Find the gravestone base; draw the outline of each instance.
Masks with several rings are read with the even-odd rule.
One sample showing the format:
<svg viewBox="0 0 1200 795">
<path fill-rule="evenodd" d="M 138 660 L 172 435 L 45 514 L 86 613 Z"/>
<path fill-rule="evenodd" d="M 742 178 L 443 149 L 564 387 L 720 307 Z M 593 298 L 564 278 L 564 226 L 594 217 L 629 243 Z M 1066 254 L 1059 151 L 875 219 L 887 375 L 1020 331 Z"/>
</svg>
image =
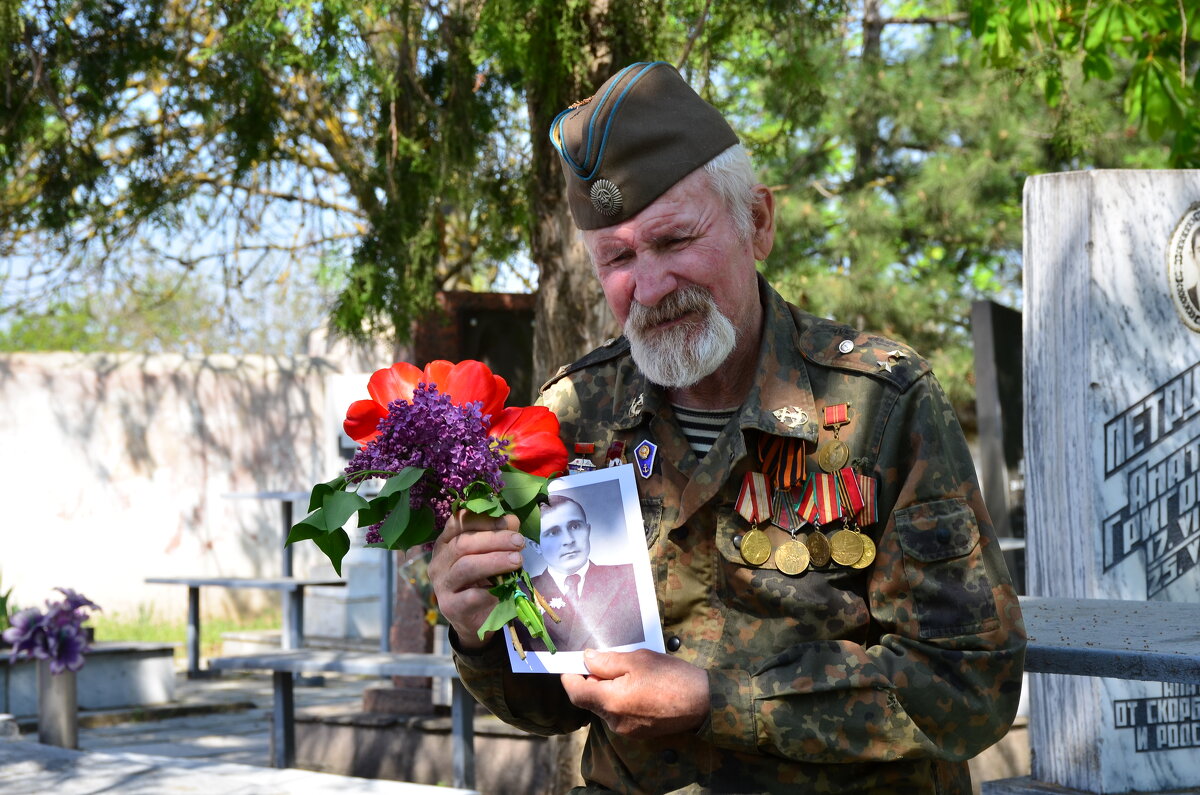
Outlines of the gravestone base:
<svg viewBox="0 0 1200 795">
<path fill-rule="evenodd" d="M 431 687 L 368 687 L 363 694 L 363 712 L 396 715 L 427 715 L 435 712 Z"/>
<path fill-rule="evenodd" d="M 981 795 L 1093 795 L 1082 790 L 1064 787 L 1049 783 L 1035 781 L 1029 777 L 1020 777 L 985 782 L 981 783 Z M 1184 788 L 1151 792 L 1138 791 L 1137 795 L 1179 795 L 1183 793 L 1196 793 L 1196 788 Z"/>
</svg>

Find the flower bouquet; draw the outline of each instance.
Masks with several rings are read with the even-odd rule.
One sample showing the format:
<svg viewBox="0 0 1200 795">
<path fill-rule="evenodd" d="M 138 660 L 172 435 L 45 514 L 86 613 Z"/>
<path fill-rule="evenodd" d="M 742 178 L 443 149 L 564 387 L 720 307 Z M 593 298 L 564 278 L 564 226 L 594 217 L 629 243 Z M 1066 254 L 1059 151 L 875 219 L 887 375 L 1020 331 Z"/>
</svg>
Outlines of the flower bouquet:
<svg viewBox="0 0 1200 795">
<path fill-rule="evenodd" d="M 88 617 L 86 609 L 100 610 L 97 605 L 71 589 L 57 588 L 64 596 L 63 600 L 53 602 L 47 601 L 44 614 L 39 608 L 29 608 L 12 615 L 10 627 L 3 632 L 3 639 L 12 645 L 11 661 L 26 657 L 48 661 L 50 672 L 56 675 L 66 671 L 76 672 L 83 667 L 89 646 L 87 636 L 82 624 Z"/>
<path fill-rule="evenodd" d="M 308 515 L 292 527 L 287 543 L 312 539 L 338 571 L 351 543 L 343 526 L 356 514 L 359 527 L 366 527 L 366 546 L 401 551 L 434 541 L 453 512 L 463 509 L 488 516 L 516 515 L 523 535 L 537 542 L 540 537 L 540 504 L 546 500 L 549 478 L 566 472 L 567 456 L 555 415 L 544 407 L 504 407 L 509 391 L 507 383 L 481 362 L 469 360 L 453 364 L 439 359 L 421 369 L 404 361 L 374 372 L 368 383 L 369 400 L 356 401 L 349 407 L 343 428 L 361 446 L 339 477 L 312 487 Z M 528 574 L 521 570 L 496 579 L 490 590 L 500 601 L 479 631 L 480 636 L 520 619 L 530 634 L 554 650 L 536 602 L 554 621 L 558 619 L 533 587 Z M 384 481 L 371 500 L 359 493 L 364 482 Z M 523 652 L 510 626 L 510 636 L 518 652 Z"/>
</svg>

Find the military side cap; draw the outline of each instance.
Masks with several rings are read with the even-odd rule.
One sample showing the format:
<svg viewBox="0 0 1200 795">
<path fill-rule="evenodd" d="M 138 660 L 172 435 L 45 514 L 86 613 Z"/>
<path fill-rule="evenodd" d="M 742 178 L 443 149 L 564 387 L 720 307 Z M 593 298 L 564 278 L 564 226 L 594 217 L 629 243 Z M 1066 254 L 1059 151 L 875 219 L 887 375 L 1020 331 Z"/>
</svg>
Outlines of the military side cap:
<svg viewBox="0 0 1200 795">
<path fill-rule="evenodd" d="M 591 97 L 558 114 L 551 126 L 551 140 L 559 154 L 567 185 L 568 202 L 577 227 L 586 230 L 606 227 L 630 219 L 683 178 L 738 141 L 737 136 L 719 111 L 703 100 L 668 62 L 636 63 L 615 74 Z"/>
</svg>

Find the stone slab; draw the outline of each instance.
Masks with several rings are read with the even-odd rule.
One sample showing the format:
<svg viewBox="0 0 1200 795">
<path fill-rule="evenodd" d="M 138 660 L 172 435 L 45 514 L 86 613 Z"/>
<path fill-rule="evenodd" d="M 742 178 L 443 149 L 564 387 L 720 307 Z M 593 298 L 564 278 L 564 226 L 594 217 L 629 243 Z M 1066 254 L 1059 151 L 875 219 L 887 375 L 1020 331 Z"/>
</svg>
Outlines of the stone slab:
<svg viewBox="0 0 1200 795">
<path fill-rule="evenodd" d="M 1030 640 L 1026 656 L 1026 671 L 1033 672 L 1200 685 L 1200 632 L 1195 631 L 1200 619 L 1200 604 L 1150 601 L 1021 597 L 1020 602 Z"/>
<path fill-rule="evenodd" d="M 276 769 L 236 764 L 128 753 L 104 753 L 72 751 L 25 740 L 0 741 L 0 789 L 8 795 L 96 795 L 119 792 L 123 795 L 153 795 L 206 792 L 228 795 L 292 795 L 296 793 L 351 793 L 369 795 L 465 795 L 473 791 L 384 780 L 369 780 L 296 769 Z"/>
<path fill-rule="evenodd" d="M 1200 284 L 1200 171 L 1095 171 L 1031 176 L 1025 188 L 1023 359 L 1028 592 L 1039 597 L 1189 604 L 1200 613 L 1200 323 L 1200 304 L 1192 296 Z M 1032 776 L 1038 781 L 1095 793 L 1153 792 L 1200 786 L 1200 724 L 1194 719 L 1200 684 L 1150 681 L 1155 649 L 1111 659 L 1120 677 L 1039 675 L 1031 677 Z M 1092 649 L 1077 639 L 1078 663 L 1072 668 L 1068 654 L 1059 673 L 1095 674 L 1082 661 L 1097 658 Z M 1182 641 L 1181 630 L 1161 640 L 1164 647 Z"/>
<path fill-rule="evenodd" d="M 77 672 L 78 707 L 82 710 L 99 710 L 167 703 L 173 700 L 175 691 L 174 648 L 172 644 L 111 642 L 100 642 L 92 645 L 82 669 Z M 22 660 L 12 664 L 6 654 L 0 657 L 0 711 L 18 716 L 35 715 L 37 710 L 36 666 L 32 661 Z"/>
</svg>

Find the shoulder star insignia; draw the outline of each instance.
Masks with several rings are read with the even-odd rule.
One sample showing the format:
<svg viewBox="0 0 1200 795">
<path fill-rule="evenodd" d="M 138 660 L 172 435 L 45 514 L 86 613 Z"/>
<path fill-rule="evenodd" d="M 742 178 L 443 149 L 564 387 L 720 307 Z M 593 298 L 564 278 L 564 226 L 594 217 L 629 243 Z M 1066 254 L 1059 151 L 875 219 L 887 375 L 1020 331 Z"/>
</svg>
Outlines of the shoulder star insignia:
<svg viewBox="0 0 1200 795">
<path fill-rule="evenodd" d="M 794 406 L 788 406 L 774 410 L 772 413 L 779 422 L 789 428 L 795 429 L 808 423 L 808 414 L 803 410 Z"/>
<path fill-rule="evenodd" d="M 894 362 L 889 359 L 887 360 L 880 360 L 876 362 L 877 366 L 882 370 L 886 370 L 888 373 L 893 372 L 893 368 Z"/>
<path fill-rule="evenodd" d="M 892 360 L 899 360 L 908 358 L 908 355 L 904 352 L 897 349 L 887 353 L 888 358 Z"/>
</svg>

